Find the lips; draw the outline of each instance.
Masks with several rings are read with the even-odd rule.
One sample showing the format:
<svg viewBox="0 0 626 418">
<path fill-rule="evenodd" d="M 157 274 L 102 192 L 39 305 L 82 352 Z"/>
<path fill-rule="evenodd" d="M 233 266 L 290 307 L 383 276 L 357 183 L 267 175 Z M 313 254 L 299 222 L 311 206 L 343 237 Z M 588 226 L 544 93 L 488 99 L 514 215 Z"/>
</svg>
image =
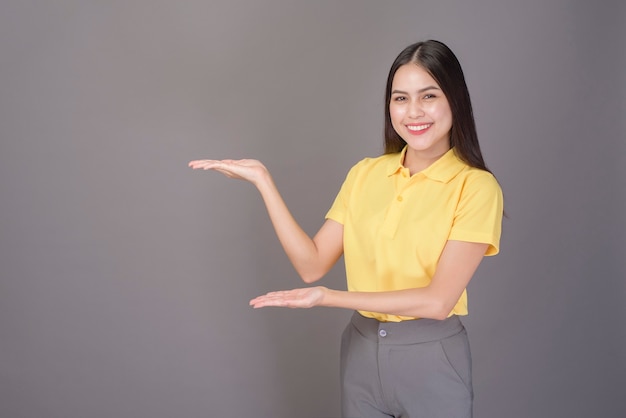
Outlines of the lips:
<svg viewBox="0 0 626 418">
<path fill-rule="evenodd" d="M 405 125 L 408 131 L 412 134 L 418 135 L 423 133 L 429 129 L 432 125 L 432 123 L 425 123 L 427 124 L 411 125 Z"/>
</svg>

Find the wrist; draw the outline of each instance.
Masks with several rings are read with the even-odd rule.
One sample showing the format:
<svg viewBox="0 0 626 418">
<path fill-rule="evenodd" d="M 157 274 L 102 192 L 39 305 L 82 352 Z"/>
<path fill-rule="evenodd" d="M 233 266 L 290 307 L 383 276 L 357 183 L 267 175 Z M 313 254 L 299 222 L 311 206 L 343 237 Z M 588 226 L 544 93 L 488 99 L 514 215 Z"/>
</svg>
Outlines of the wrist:
<svg viewBox="0 0 626 418">
<path fill-rule="evenodd" d="M 270 188 L 273 183 L 273 180 L 268 170 L 264 169 L 266 170 L 261 171 L 258 176 L 257 176 L 253 182 L 253 183 L 257 188 L 260 192 L 263 192 Z"/>
<path fill-rule="evenodd" d="M 332 307 L 333 305 L 333 301 L 335 298 L 336 291 L 323 286 L 319 286 L 322 291 L 322 295 L 323 295 L 320 301 L 319 306 L 328 307 Z"/>
</svg>

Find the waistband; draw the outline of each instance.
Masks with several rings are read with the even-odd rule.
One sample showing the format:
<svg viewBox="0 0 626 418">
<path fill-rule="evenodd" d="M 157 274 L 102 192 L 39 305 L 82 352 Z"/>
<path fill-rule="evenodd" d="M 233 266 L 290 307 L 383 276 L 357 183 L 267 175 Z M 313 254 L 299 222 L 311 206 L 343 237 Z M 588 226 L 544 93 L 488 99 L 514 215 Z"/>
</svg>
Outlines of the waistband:
<svg viewBox="0 0 626 418">
<path fill-rule="evenodd" d="M 351 324 L 366 338 L 382 344 L 407 344 L 422 343 L 440 340 L 455 335 L 464 330 L 464 327 L 458 316 L 454 315 L 443 320 L 427 319 L 420 319 L 397 322 L 380 322 L 375 319 L 365 317 L 355 311 L 351 319 Z"/>
</svg>

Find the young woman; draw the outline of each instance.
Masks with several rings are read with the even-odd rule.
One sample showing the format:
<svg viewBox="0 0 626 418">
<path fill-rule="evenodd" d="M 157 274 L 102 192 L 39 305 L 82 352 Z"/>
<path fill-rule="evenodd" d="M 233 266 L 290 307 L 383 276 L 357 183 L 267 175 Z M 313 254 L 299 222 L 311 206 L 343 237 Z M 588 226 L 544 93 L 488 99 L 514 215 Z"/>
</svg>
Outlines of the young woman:
<svg viewBox="0 0 626 418">
<path fill-rule="evenodd" d="M 483 257 L 498 253 L 503 207 L 501 188 L 483 161 L 477 137 L 469 95 L 460 64 L 450 49 L 440 42 L 431 40 L 410 45 L 394 61 L 387 80 L 385 115 L 385 155 L 364 159 L 351 169 L 321 228 L 312 240 L 297 224 L 282 199 L 267 169 L 257 160 L 200 160 L 189 163 L 192 168 L 218 171 L 227 176 L 251 181 L 260 191 L 281 244 L 299 274 L 306 283 L 314 282 L 326 274 L 343 253 L 345 261 L 348 291 L 333 290 L 320 286 L 268 293 L 249 301 L 254 308 L 273 306 L 300 308 L 325 306 L 356 310 L 342 337 L 341 358 L 342 409 L 344 417 L 472 417 L 471 360 L 467 335 L 458 317 L 467 314 L 466 288 Z"/>
</svg>

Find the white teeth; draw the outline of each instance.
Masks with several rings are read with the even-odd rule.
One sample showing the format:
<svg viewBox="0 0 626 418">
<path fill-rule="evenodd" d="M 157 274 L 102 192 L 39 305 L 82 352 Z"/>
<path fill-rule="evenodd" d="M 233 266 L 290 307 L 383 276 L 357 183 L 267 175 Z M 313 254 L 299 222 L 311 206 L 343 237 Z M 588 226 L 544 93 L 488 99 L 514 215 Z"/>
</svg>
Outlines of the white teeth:
<svg viewBox="0 0 626 418">
<path fill-rule="evenodd" d="M 407 126 L 407 130 L 408 129 L 412 131 L 420 131 L 425 129 L 431 126 L 431 124 L 423 124 L 425 125 L 413 126 Z"/>
</svg>

